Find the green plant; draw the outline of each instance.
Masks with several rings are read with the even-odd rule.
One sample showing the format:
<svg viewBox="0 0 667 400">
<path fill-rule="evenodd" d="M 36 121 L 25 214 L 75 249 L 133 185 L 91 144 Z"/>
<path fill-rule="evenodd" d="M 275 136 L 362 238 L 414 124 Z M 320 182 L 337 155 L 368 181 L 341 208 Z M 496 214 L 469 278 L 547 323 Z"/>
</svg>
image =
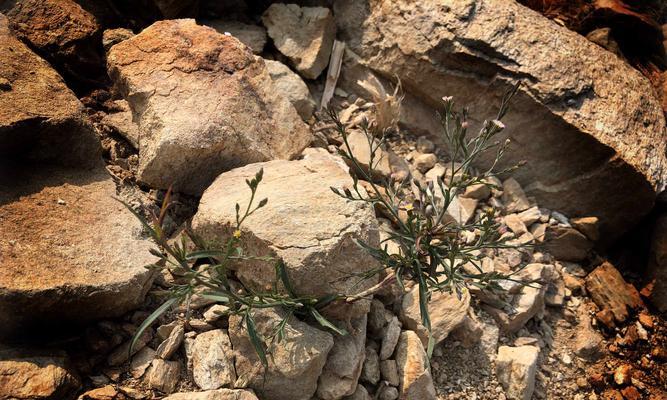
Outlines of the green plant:
<svg viewBox="0 0 667 400">
<path fill-rule="evenodd" d="M 419 180 L 394 182 L 389 179 L 377 184 L 374 171 L 381 158 L 380 151 L 386 141 L 384 132 L 373 131 L 365 121 L 360 127 L 367 137 L 370 150 L 369 168 L 364 168 L 352 152 L 346 128 L 334 112 L 328 113 L 344 143 L 340 154 L 352 168 L 353 184 L 351 188 L 330 188 L 337 194 L 351 201 L 368 202 L 385 213 L 396 230 L 377 248 L 361 243 L 383 266 L 370 274 L 384 273 L 386 277 L 376 286 L 360 295 L 368 296 L 390 282 L 397 282 L 403 289 L 405 280 L 414 281 L 418 286 L 422 324 L 430 331 L 431 323 L 427 305 L 433 292 L 446 290 L 457 293 L 460 299 L 463 291 L 471 287 L 500 290 L 498 282 L 502 280 L 516 281 L 511 274 L 483 271 L 480 264 L 485 250 L 518 247 L 507 243 L 500 233 L 500 224 L 496 210 L 490 207 L 485 210 L 481 217 L 469 223 L 459 224 L 447 214 L 449 209 L 456 206 L 457 197 L 474 184 L 496 188 L 491 179 L 495 175 L 510 172 L 513 168 L 496 171 L 496 167 L 510 141 L 501 144 L 495 140 L 497 134 L 505 128 L 501 120 L 507 111 L 510 100 L 517 90 L 518 85 L 503 98 L 497 118 L 483 123 L 480 132 L 471 138 L 468 134 L 468 114 L 466 109 L 456 113 L 451 96 L 444 99 L 444 111 L 441 116 L 443 133 L 450 159 L 445 176 L 424 185 Z M 490 168 L 476 174 L 473 166 L 482 154 L 495 149 L 495 160 Z M 387 241 L 393 241 L 400 249 L 399 254 L 390 254 Z M 361 296 L 350 296 L 349 301 L 356 301 Z M 430 355 L 433 345 L 431 339 L 428 350 Z M 412 200 L 413 185 L 417 196 Z"/>
<path fill-rule="evenodd" d="M 163 222 L 171 203 L 171 189 L 166 193 L 159 215 L 151 215 L 150 222 L 127 204 L 123 203 L 141 222 L 157 247 L 150 252 L 159 260 L 149 267 L 156 271 L 166 270 L 174 279 L 174 283 L 164 294 L 168 299 L 159 307 L 140 325 L 131 342 L 130 349 L 131 353 L 138 339 L 149 326 L 176 304 L 187 303 L 194 294 L 227 306 L 230 314 L 241 315 L 250 340 L 264 366 L 268 365 L 267 354 L 269 342 L 282 340 L 286 323 L 293 314 L 305 318 L 311 318 L 325 328 L 339 334 L 347 334 L 344 330 L 333 324 L 320 314 L 319 310 L 335 300 L 338 296 L 330 296 L 319 298 L 298 295 L 290 283 L 283 262 L 267 257 L 256 257 L 243 251 L 241 228 L 243 223 L 247 218 L 267 204 L 268 199 L 262 199 L 255 205 L 255 194 L 264 174 L 261 169 L 253 179 L 246 182 L 250 190 L 250 198 L 243 210 L 240 204 L 235 204 L 236 216 L 234 233 L 220 246 L 212 246 L 203 241 L 188 226 L 181 235 L 179 241 L 170 241 L 163 229 Z M 275 281 L 271 291 L 258 291 L 235 279 L 232 264 L 245 260 L 261 260 L 275 264 Z M 276 326 L 270 337 L 264 337 L 257 331 L 252 312 L 255 309 L 279 307 L 286 311 L 285 316 Z"/>
</svg>

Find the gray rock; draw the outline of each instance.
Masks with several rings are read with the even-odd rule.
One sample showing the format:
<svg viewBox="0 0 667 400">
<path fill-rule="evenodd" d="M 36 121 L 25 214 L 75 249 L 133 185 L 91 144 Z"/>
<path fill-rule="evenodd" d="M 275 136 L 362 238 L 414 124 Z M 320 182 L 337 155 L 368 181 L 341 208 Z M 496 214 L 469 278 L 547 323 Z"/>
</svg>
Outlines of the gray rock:
<svg viewBox="0 0 667 400">
<path fill-rule="evenodd" d="M 204 21 L 203 24 L 211 27 L 221 34 L 229 33 L 251 49 L 254 54 L 260 54 L 264 49 L 267 39 L 266 29 L 260 26 L 247 24 L 238 21 L 230 20 L 211 20 L 207 21 Z"/>
<path fill-rule="evenodd" d="M 364 382 L 368 383 L 372 385 L 376 385 L 379 381 L 381 376 L 380 373 L 380 363 L 378 353 L 373 349 L 369 347 L 366 347 L 365 352 L 366 354 L 360 379 Z"/>
<path fill-rule="evenodd" d="M 197 25 L 192 19 L 158 21 L 139 34 L 114 46 L 107 55 L 108 73 L 129 104 L 140 130 L 139 164 L 137 174 L 139 180 L 153 187 L 166 188 L 173 184 L 174 190 L 198 195 L 223 171 L 245 164 L 273 159 L 289 159 L 299 154 L 312 141 L 310 132 L 287 99 L 276 95 L 275 87 L 261 58 L 257 58 L 235 38 L 219 34 L 211 28 Z"/>
<path fill-rule="evenodd" d="M 400 384 L 397 366 L 396 361 L 392 359 L 380 361 L 380 370 L 382 379 L 388 383 L 388 384 L 396 387 Z"/>
<path fill-rule="evenodd" d="M 184 338 L 184 327 L 182 324 L 178 324 L 170 333 L 167 339 L 164 340 L 158 347 L 156 351 L 157 357 L 167 360 L 177 351 L 183 342 Z"/>
<path fill-rule="evenodd" d="M 356 389 L 355 391 L 351 396 L 345 397 L 345 400 L 371 400 L 372 398 L 365 387 L 363 385 L 359 384 Z"/>
<path fill-rule="evenodd" d="M 269 60 L 265 60 L 268 71 L 278 92 L 287 98 L 296 109 L 302 119 L 306 121 L 310 119 L 315 109 L 316 105 L 308 87 L 302 79 L 288 67 L 278 61 Z"/>
<path fill-rule="evenodd" d="M 137 352 L 132 359 L 130 365 L 130 372 L 133 378 L 138 379 L 142 377 L 156 356 L 156 351 L 149 347 L 144 347 L 139 351 Z"/>
<path fill-rule="evenodd" d="M 232 387 L 237 377 L 234 368 L 234 358 L 230 338 L 224 330 L 218 329 L 199 334 L 195 339 L 191 349 L 191 354 L 193 378 L 194 382 L 202 389 L 206 390 L 211 389 L 217 389 L 227 386 Z"/>
<path fill-rule="evenodd" d="M 277 49 L 283 54 L 288 57 L 293 65 L 305 78 L 316 79 L 327 66 L 336 34 L 336 28 L 332 13 L 329 9 L 321 7 L 301 7 L 295 4 L 273 3 L 265 12 L 262 17 L 263 24 L 267 27 L 268 33 Z"/>
<path fill-rule="evenodd" d="M 394 400 L 398 399 L 399 395 L 398 391 L 396 387 L 388 386 L 382 386 L 378 391 L 378 400 Z"/>
<path fill-rule="evenodd" d="M 386 326 L 382 338 L 382 342 L 379 355 L 381 360 L 388 359 L 393 354 L 399 339 L 401 331 L 401 323 L 396 316 L 392 316 L 390 322 Z"/>
<path fill-rule="evenodd" d="M 502 385 L 509 400 L 531 400 L 535 385 L 535 375 L 537 368 L 537 362 L 540 348 L 532 346 L 523 346 L 517 347 L 501 346 L 498 351 L 498 355 L 496 359 L 496 373 L 498 380 Z"/>
</svg>

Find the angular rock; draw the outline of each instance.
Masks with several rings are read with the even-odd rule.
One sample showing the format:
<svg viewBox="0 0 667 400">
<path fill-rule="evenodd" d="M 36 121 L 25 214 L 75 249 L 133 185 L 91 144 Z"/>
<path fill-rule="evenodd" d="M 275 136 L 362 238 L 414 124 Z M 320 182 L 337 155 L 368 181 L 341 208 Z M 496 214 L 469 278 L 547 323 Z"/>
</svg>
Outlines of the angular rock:
<svg viewBox="0 0 667 400">
<path fill-rule="evenodd" d="M 35 54 L 25 45 L 11 34 L 6 17 L 0 14 L 0 80 L 4 82 L 0 87 L 0 160 L 23 159 L 64 165 L 89 167 L 101 164 L 101 148 L 100 143 L 91 126 L 83 117 L 83 106 L 50 65 Z"/>
<path fill-rule="evenodd" d="M 381 376 L 379 356 L 375 349 L 366 346 L 365 352 L 366 354 L 360 379 L 364 382 L 368 383 L 372 385 L 376 385 L 379 381 Z M 395 366 L 395 360 L 394 363 Z"/>
<path fill-rule="evenodd" d="M 394 317 L 391 311 L 387 310 L 382 302 L 377 299 L 373 299 L 371 302 L 370 309 L 368 316 L 368 323 L 367 328 L 369 337 L 376 339 L 382 339 L 386 327 Z"/>
<path fill-rule="evenodd" d="M 209 308 L 204 314 L 204 320 L 208 323 L 212 323 L 216 322 L 225 316 L 229 314 L 229 307 L 221 304 L 216 304 Z"/>
<path fill-rule="evenodd" d="M 361 167 L 368 173 L 370 172 L 371 154 L 371 149 L 368 142 L 368 138 L 365 133 L 359 130 L 352 130 L 348 135 L 347 140 L 350 150 Z M 388 177 L 391 173 L 390 158 L 388 153 L 384 148 L 379 148 L 376 152 L 373 159 L 373 179 L 380 179 Z M 340 148 L 343 152 L 348 150 L 346 144 L 341 144 Z M 373 147 L 378 146 L 378 142 L 374 141 Z"/>
<path fill-rule="evenodd" d="M 12 8 L 6 11 L 12 29 L 21 40 L 27 43 L 41 55 L 50 61 L 65 76 L 71 77 L 84 83 L 88 79 L 100 78 L 104 73 L 104 63 L 100 44 L 102 33 L 97 18 L 74 0 L 18 0 L 10 3 L 14 3 Z"/>
<path fill-rule="evenodd" d="M 640 297 L 639 293 L 633 285 L 626 282 L 616 268 L 610 262 L 605 262 L 590 273 L 585 279 L 586 290 L 597 306 L 602 310 L 609 310 L 612 314 L 617 323 L 623 323 L 630 315 L 633 310 L 645 307 Z"/>
<path fill-rule="evenodd" d="M 398 399 L 399 395 L 397 388 L 390 386 L 382 386 L 378 391 L 378 400 L 394 400 Z"/>
<path fill-rule="evenodd" d="M 108 52 L 112 46 L 123 41 L 128 39 L 134 36 L 134 33 L 130 29 L 124 28 L 118 28 L 114 29 L 108 29 L 104 30 L 102 37 L 102 44 L 105 52 Z"/>
<path fill-rule="evenodd" d="M 249 244 L 248 253 L 260 256 L 272 256 L 283 259 L 291 283 L 295 291 L 301 295 L 324 296 L 328 294 L 355 294 L 372 286 L 377 281 L 369 279 L 361 283 L 354 275 L 377 267 L 376 261 L 363 249 L 356 244 L 357 239 L 374 246 L 379 244 L 379 234 L 373 208 L 358 202 L 350 202 L 333 193 L 329 187 L 351 187 L 352 181 L 342 160 L 328 154 L 324 149 L 307 149 L 303 159 L 296 161 L 274 161 L 246 166 L 220 175 L 204 194 L 192 223 L 194 231 L 205 239 L 214 243 L 226 240 L 235 228 L 235 213 L 230 204 L 247 204 L 249 191 L 244 180 L 253 177 L 263 167 L 264 175 L 256 194 L 257 199 L 268 198 L 267 205 L 246 219 L 241 228 L 244 241 Z M 244 283 L 261 288 L 270 288 L 275 279 L 274 263 L 257 261 L 245 263 L 237 269 L 237 274 Z M 368 303 L 361 302 L 343 308 L 340 319 L 354 318 L 368 312 Z M 331 316 L 335 310 L 329 310 Z"/>
<path fill-rule="evenodd" d="M 585 260 L 589 252 L 593 247 L 593 243 L 584 235 L 574 228 L 557 226 L 547 226 L 543 247 L 544 249 L 558 260 L 576 262 Z"/>
<path fill-rule="evenodd" d="M 382 342 L 379 355 L 381 360 L 389 359 L 394 352 L 400 336 L 401 330 L 401 324 L 397 317 L 393 316 L 390 321 L 387 325 L 382 336 Z"/>
<path fill-rule="evenodd" d="M 179 324 L 171 331 L 169 335 L 159 346 L 156 351 L 157 357 L 167 360 L 177 351 L 183 342 L 185 330 L 183 325 Z"/>
<path fill-rule="evenodd" d="M 330 334 L 305 324 L 292 316 L 285 326 L 285 335 L 281 342 L 273 345 L 270 349 L 272 356 L 268 358 L 268 369 L 265 371 L 248 336 L 240 316 L 230 316 L 229 332 L 235 356 L 235 366 L 239 381 L 234 385 L 252 388 L 260 397 L 275 400 L 308 400 L 316 393 L 318 380 L 334 342 Z M 284 312 L 273 309 L 257 309 L 253 313 L 258 333 L 266 337 L 274 331 L 276 326 L 285 316 Z"/>
<path fill-rule="evenodd" d="M 396 359 L 399 376 L 399 386 L 400 398 L 406 400 L 436 400 L 436 395 L 430 371 L 429 361 L 419 336 L 414 331 L 402 331 L 396 351 Z"/>
<path fill-rule="evenodd" d="M 601 354 L 603 350 L 603 346 L 602 343 L 603 339 L 602 335 L 593 328 L 591 318 L 587 310 L 582 305 L 578 310 L 578 326 L 574 340 L 574 350 L 576 355 L 585 359 L 592 360 L 596 360 Z"/>
<path fill-rule="evenodd" d="M 354 393 L 350 396 L 346 397 L 345 400 L 371 400 L 372 398 L 365 387 L 363 385 L 359 384 L 356 389 Z"/>
<path fill-rule="evenodd" d="M 333 44 L 336 34 L 336 26 L 331 12 L 328 8 L 318 7 L 301 7 L 295 4 L 273 3 L 265 12 L 262 17 L 263 24 L 267 27 L 268 33 L 277 49 L 283 54 L 288 57 L 293 65 L 305 78 L 316 79 L 328 64 Z"/>
<path fill-rule="evenodd" d="M 146 374 L 146 381 L 149 387 L 168 394 L 174 391 L 178 382 L 180 371 L 180 365 L 178 361 L 167 361 L 160 359 L 154 359 Z"/>
<path fill-rule="evenodd" d="M 406 2 L 340 0 L 333 3 L 340 39 L 344 40 L 359 64 L 383 76 L 399 78 L 409 94 L 421 100 L 420 104 L 440 105 L 442 96 L 454 95 L 458 104 L 469 106 L 471 115 L 479 116 L 480 121 L 495 115 L 499 101 L 489 101 L 489 96 L 499 99 L 518 79 L 524 83 L 512 102 L 511 110 L 503 121 L 508 128 L 497 137 L 501 142 L 511 136 L 512 141 L 499 168 L 511 166 L 525 160 L 528 166 L 517 170 L 514 178 L 523 185 L 527 196 L 532 197 L 542 206 L 559 210 L 571 216 L 594 216 L 600 218 L 600 233 L 604 243 L 610 243 L 637 222 L 651 209 L 655 194 L 665 187 L 667 134 L 664 115 L 647 79 L 625 62 L 576 33 L 515 2 L 493 0 L 481 6 L 477 1 L 461 0 L 442 2 Z M 493 161 L 494 154 L 490 154 L 479 163 L 487 168 Z M 471 123 L 470 129 L 477 130 L 479 123 Z"/>
<path fill-rule="evenodd" d="M 400 384 L 397 366 L 396 361 L 392 359 L 393 360 L 386 360 L 380 361 L 380 370 L 382 379 L 388 382 L 390 384 L 388 385 L 397 386 Z"/>
<path fill-rule="evenodd" d="M 192 373 L 194 382 L 202 389 L 206 390 L 211 389 L 216 389 L 226 386 L 232 387 L 237 377 L 234 368 L 234 357 L 229 336 L 224 330 L 219 329 L 202 333 L 197 335 L 190 351 L 193 369 Z"/>
<path fill-rule="evenodd" d="M 49 329 L 66 324 L 122 315 L 140 305 L 151 284 L 153 273 L 145 268 L 157 259 L 148 252 L 154 246 L 141 236 L 141 222 L 116 200 L 116 185 L 104 169 L 96 169 L 91 171 L 56 168 L 4 167 L 0 177 L 0 255 L 3 271 L 0 277 L 0 336 L 28 328 L 48 325 Z"/>
<path fill-rule="evenodd" d="M 212 390 L 200 392 L 180 393 L 173 394 L 163 399 L 165 400 L 258 400 L 254 393 L 250 390 L 238 389 L 218 389 L 216 390 Z"/>
<path fill-rule="evenodd" d="M 334 337 L 334 344 L 330 351 L 325 365 L 319 378 L 317 392 L 318 397 L 323 400 L 335 400 L 353 394 L 356 389 L 359 378 L 362 372 L 362 367 L 365 366 L 364 360 L 366 356 L 365 348 L 367 317 L 364 316 L 351 322 L 352 331 L 343 337 L 339 335 Z"/>
<path fill-rule="evenodd" d="M 599 239 L 599 228 L 598 230 L 599 219 L 596 217 L 583 217 L 579 218 L 574 218 L 570 221 L 573 227 L 586 236 L 590 240 L 594 242 Z"/>
<path fill-rule="evenodd" d="M 662 312 L 667 311 L 667 213 L 664 213 L 656 219 L 652 234 L 651 243 L 650 257 L 648 265 L 647 275 L 650 279 L 654 279 L 654 286 L 650 298 L 651 302 Z"/>
<path fill-rule="evenodd" d="M 149 347 L 143 347 L 132 359 L 130 366 L 130 372 L 132 376 L 136 379 L 141 378 L 144 374 L 147 368 L 150 366 L 156 355 L 156 351 Z"/>
<path fill-rule="evenodd" d="M 520 184 L 513 178 L 509 178 L 503 182 L 503 187 L 502 200 L 506 208 L 510 212 L 522 212 L 526 210 L 531 206 L 529 201 L 526 196 L 524 191 Z"/>
<path fill-rule="evenodd" d="M 532 346 L 521 346 L 517 347 L 501 346 L 498 350 L 498 355 L 496 359 L 496 373 L 498 380 L 502 385 L 509 400 L 531 400 L 535 385 L 535 375 L 537 368 L 537 362 L 540 348 Z"/>
<path fill-rule="evenodd" d="M 467 290 L 463 291 L 461 299 L 458 298 L 457 294 L 443 291 L 437 291 L 432 293 L 430 301 L 428 303 L 428 309 L 431 322 L 431 331 L 435 345 L 447 338 L 450 332 L 460 325 L 465 319 L 470 305 L 470 294 Z M 402 306 L 400 316 L 402 322 L 405 328 L 414 330 L 425 346 L 428 344 L 428 331 L 421 323 L 421 318 L 418 287 L 415 287 L 403 297 Z"/>
<path fill-rule="evenodd" d="M 257 58 L 235 38 L 217 33 L 214 29 L 197 25 L 193 19 L 159 21 L 135 36 L 112 47 L 107 58 L 109 74 L 129 104 L 140 131 L 138 179 L 151 186 L 165 188 L 173 184 L 174 190 L 198 195 L 223 171 L 245 164 L 273 159 L 289 159 L 299 154 L 310 141 L 311 134 L 288 100 L 275 94 L 275 87 L 261 58 Z"/>
<path fill-rule="evenodd" d="M 0 351 L 0 398 L 21 400 L 60 399 L 71 398 L 79 389 L 81 383 L 77 375 L 69 367 L 67 357 L 63 354 L 46 354 L 24 349 L 6 349 Z"/>
<path fill-rule="evenodd" d="M 114 105 L 119 111 L 107 114 L 102 118 L 101 123 L 111 128 L 113 132 L 117 133 L 128 141 L 135 149 L 139 149 L 139 137 L 140 137 L 138 125 L 133 121 L 132 113 L 126 100 L 119 100 L 114 101 Z"/>
<path fill-rule="evenodd" d="M 308 121 L 315 110 L 316 104 L 312 96 L 308 87 L 300 77 L 285 65 L 277 61 L 269 60 L 265 60 L 266 66 L 269 73 L 278 92 L 287 98 L 296 109 L 303 120 Z"/>
<path fill-rule="evenodd" d="M 230 20 L 212 20 L 208 21 L 204 21 L 204 24 L 213 28 L 221 34 L 229 33 L 251 49 L 254 54 L 260 54 L 264 49 L 267 39 L 266 29 L 260 26 L 247 24 L 238 21 Z"/>
</svg>

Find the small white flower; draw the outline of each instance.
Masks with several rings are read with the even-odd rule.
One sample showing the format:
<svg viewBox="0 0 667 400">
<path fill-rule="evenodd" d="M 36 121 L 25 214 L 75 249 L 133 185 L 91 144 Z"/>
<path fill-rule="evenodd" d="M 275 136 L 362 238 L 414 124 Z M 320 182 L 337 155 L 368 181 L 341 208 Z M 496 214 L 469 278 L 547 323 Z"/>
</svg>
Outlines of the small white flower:
<svg viewBox="0 0 667 400">
<path fill-rule="evenodd" d="M 442 100 L 447 103 L 452 101 L 453 100 L 453 96 L 444 96 L 443 98 L 442 96 Z"/>
<path fill-rule="evenodd" d="M 499 120 L 492 120 L 491 123 L 499 130 L 503 130 L 505 127 L 505 125 Z"/>
<path fill-rule="evenodd" d="M 467 121 L 463 121 L 461 124 L 461 126 L 463 129 L 467 129 L 469 127 L 469 123 Z"/>
</svg>

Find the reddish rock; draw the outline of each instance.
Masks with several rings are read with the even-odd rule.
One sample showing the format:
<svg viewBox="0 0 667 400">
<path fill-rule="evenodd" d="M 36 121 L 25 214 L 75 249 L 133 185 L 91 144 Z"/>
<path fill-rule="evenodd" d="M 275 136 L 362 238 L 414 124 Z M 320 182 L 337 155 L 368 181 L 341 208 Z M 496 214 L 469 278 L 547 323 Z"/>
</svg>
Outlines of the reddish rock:
<svg viewBox="0 0 667 400">
<path fill-rule="evenodd" d="M 634 387 L 632 385 L 621 390 L 624 399 L 629 400 L 640 400 L 642 399 L 641 395 L 638 390 Z"/>
<path fill-rule="evenodd" d="M 599 373 L 594 373 L 589 376 L 588 380 L 591 386 L 594 388 L 600 389 L 604 387 L 606 383 L 605 382 L 605 377 L 603 374 Z"/>
<path fill-rule="evenodd" d="M 640 323 L 644 328 L 649 329 L 653 329 L 654 327 L 654 321 L 652 316 L 644 312 L 643 312 L 639 314 L 638 319 Z"/>
<path fill-rule="evenodd" d="M 609 310 L 613 315 L 616 322 L 622 323 L 627 319 L 631 311 L 644 306 L 638 292 L 634 286 L 626 282 L 616 268 L 608 262 L 605 262 L 586 277 L 586 288 L 589 294 L 598 307 L 602 310 Z"/>
<path fill-rule="evenodd" d="M 62 354 L 57 355 L 36 353 L 24 349 L 19 350 L 6 350 L 0 352 L 0 399 L 16 400 L 67 399 L 74 395 L 80 385 L 79 378 L 69 370 L 66 356 Z"/>
<path fill-rule="evenodd" d="M 616 368 L 614 372 L 613 378 L 615 383 L 620 386 L 622 385 L 626 385 L 630 383 L 632 378 L 632 366 L 628 364 L 624 364 Z"/>
</svg>

